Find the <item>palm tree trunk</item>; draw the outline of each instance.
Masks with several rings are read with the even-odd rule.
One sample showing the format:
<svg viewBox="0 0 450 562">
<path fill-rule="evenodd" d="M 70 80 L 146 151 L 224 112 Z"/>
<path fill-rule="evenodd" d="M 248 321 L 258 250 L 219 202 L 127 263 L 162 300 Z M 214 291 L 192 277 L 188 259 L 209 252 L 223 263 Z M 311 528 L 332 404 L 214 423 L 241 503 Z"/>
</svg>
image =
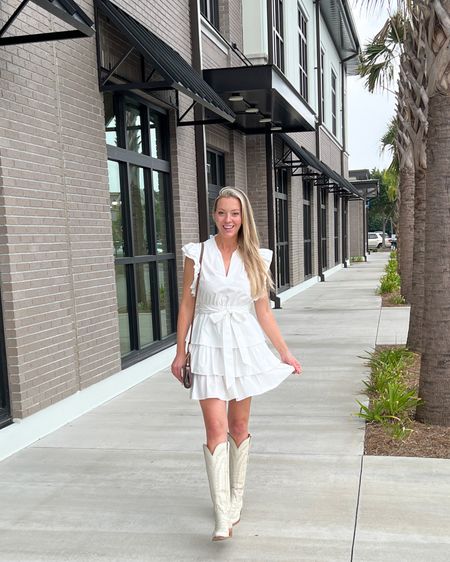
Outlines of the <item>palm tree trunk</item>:
<svg viewBox="0 0 450 562">
<path fill-rule="evenodd" d="M 427 149 L 428 168 L 426 179 L 427 190 L 426 215 L 425 273 L 426 277 L 425 292 L 423 349 L 420 376 L 419 395 L 425 401 L 418 409 L 416 418 L 426 423 L 450 426 L 450 247 L 450 172 L 448 162 L 450 139 L 450 97 L 447 91 L 447 95 L 437 94 L 430 98 L 429 109 L 429 127 Z"/>
<path fill-rule="evenodd" d="M 412 285 L 412 295 L 407 347 L 412 350 L 418 352 L 422 351 L 423 320 L 424 298 L 424 265 L 425 243 L 425 220 L 426 198 L 426 178 L 423 169 L 415 172 L 414 213 L 414 231 Z"/>
<path fill-rule="evenodd" d="M 401 278 L 401 292 L 407 303 L 411 303 L 412 299 L 412 280 L 413 258 L 414 224 L 414 171 L 406 166 L 400 170 L 399 181 L 399 210 L 397 242 L 399 271 Z"/>
</svg>

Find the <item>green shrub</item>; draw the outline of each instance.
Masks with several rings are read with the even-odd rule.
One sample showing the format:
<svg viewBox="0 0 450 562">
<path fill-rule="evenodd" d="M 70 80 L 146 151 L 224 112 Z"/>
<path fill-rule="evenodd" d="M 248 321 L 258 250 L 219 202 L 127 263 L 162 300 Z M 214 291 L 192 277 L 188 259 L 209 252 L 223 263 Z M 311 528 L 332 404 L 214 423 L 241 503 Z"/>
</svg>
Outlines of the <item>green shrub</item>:
<svg viewBox="0 0 450 562">
<path fill-rule="evenodd" d="M 368 407 L 357 400 L 360 410 L 358 416 L 369 422 L 381 424 L 394 439 L 403 439 L 408 436 L 411 430 L 408 426 L 413 413 L 422 400 L 417 395 L 417 389 L 408 387 L 405 382 L 406 369 L 414 362 L 414 353 L 404 348 L 392 348 L 368 354 L 368 364 L 371 369 L 371 376 L 369 381 L 363 381 L 366 387 L 366 392 L 371 397 Z"/>
<path fill-rule="evenodd" d="M 351 263 L 359 262 L 363 262 L 365 261 L 363 256 L 354 256 L 350 258 Z"/>
<path fill-rule="evenodd" d="M 400 276 L 395 272 L 389 272 L 380 278 L 380 286 L 378 290 L 378 294 L 386 294 L 394 292 L 400 290 L 401 282 Z"/>
</svg>

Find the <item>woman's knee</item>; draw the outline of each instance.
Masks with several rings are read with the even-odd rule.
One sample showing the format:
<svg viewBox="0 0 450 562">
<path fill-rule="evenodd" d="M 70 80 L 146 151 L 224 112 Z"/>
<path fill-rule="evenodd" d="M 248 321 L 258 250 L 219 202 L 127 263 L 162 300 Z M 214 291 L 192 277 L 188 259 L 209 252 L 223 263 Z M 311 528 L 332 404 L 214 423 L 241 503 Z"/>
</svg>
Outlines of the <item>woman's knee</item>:
<svg viewBox="0 0 450 562">
<path fill-rule="evenodd" d="M 238 418 L 236 419 L 231 419 L 229 423 L 229 432 L 234 438 L 238 437 L 239 438 L 246 437 L 248 433 L 248 418 Z"/>
<path fill-rule="evenodd" d="M 205 425 L 207 434 L 213 436 L 226 435 L 227 431 L 227 425 L 226 420 L 218 419 L 210 419 L 206 421 Z"/>
</svg>

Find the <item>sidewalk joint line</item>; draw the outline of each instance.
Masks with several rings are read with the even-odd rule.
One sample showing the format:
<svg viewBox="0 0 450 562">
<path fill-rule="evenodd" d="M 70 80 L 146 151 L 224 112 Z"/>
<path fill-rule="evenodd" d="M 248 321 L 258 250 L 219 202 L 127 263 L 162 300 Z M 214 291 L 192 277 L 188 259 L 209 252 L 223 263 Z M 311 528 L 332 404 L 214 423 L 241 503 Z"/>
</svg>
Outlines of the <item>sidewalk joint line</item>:
<svg viewBox="0 0 450 562">
<path fill-rule="evenodd" d="M 360 500 L 361 490 L 362 478 L 364 458 L 364 451 L 361 456 L 360 473 L 359 478 L 357 498 L 355 515 L 355 519 L 353 535 L 352 542 L 351 555 L 350 562 L 353 562 L 354 554 L 354 549 L 355 545 L 356 535 L 358 520 Z"/>
</svg>

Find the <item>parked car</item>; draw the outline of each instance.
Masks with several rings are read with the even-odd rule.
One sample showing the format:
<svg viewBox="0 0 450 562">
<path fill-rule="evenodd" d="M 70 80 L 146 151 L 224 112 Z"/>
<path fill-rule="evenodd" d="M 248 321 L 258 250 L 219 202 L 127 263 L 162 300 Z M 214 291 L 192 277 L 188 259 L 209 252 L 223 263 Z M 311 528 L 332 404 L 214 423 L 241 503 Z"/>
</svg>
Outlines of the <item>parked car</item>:
<svg viewBox="0 0 450 562">
<path fill-rule="evenodd" d="M 369 250 L 373 250 L 382 248 L 383 243 L 383 239 L 381 234 L 378 232 L 369 232 L 368 235 L 368 248 Z"/>
<path fill-rule="evenodd" d="M 390 247 L 391 245 L 391 236 L 386 233 L 384 233 L 385 241 L 385 245 L 386 247 Z M 383 238 L 383 232 L 381 231 L 374 231 L 378 234 Z"/>
</svg>

